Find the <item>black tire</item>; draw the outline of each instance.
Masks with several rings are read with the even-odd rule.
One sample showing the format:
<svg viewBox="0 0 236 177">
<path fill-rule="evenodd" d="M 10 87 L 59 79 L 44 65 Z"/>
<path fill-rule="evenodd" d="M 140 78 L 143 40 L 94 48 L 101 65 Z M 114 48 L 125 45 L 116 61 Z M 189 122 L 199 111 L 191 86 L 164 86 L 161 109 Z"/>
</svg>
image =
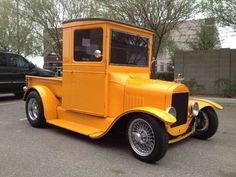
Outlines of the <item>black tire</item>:
<svg viewBox="0 0 236 177">
<path fill-rule="evenodd" d="M 208 107 L 201 109 L 199 113 L 199 114 L 196 119 L 197 122 L 196 123 L 195 132 L 193 136 L 196 138 L 201 139 L 207 139 L 213 136 L 216 132 L 218 128 L 218 118 L 216 113 L 212 108 Z"/>
<path fill-rule="evenodd" d="M 128 145 L 135 157 L 142 161 L 149 163 L 153 163 L 159 160 L 166 154 L 168 147 L 168 139 L 169 141 L 168 135 L 165 129 L 162 124 L 157 121 L 156 118 L 154 118 L 150 116 L 145 114 L 139 113 L 140 114 L 135 114 L 128 123 L 126 132 Z M 139 123 L 139 122 L 147 125 L 146 130 L 148 130 L 149 131 L 144 131 L 144 136 L 142 136 L 140 130 L 136 132 L 134 126 Z M 150 153 L 143 153 L 142 155 L 142 150 L 138 150 L 140 146 L 142 149 L 146 149 L 142 147 L 148 147 L 149 145 L 151 146 L 149 152 Z M 140 138 L 140 142 L 136 141 L 137 138 Z M 150 135 L 147 135 L 147 132 L 152 132 L 148 134 Z M 145 136 L 150 138 L 146 138 L 146 140 L 145 141 Z M 153 142 L 151 144 L 151 138 Z M 138 144 L 134 145 L 134 142 Z M 151 135 L 153 134 L 154 136 Z"/>
<path fill-rule="evenodd" d="M 42 101 L 40 95 L 35 91 L 31 91 L 28 95 L 26 101 L 26 112 L 27 118 L 31 126 L 38 128 L 42 128 L 46 126 L 46 121 L 44 115 L 44 111 Z"/>
</svg>

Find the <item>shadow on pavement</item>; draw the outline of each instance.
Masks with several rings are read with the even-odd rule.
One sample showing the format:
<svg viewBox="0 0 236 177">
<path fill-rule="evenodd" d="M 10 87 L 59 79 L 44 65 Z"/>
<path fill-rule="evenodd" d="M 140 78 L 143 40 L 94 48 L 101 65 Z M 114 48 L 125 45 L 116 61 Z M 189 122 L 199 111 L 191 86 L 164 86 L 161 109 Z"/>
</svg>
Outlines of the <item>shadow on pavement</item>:
<svg viewBox="0 0 236 177">
<path fill-rule="evenodd" d="M 69 138 L 72 138 L 77 140 L 82 141 L 89 144 L 93 144 L 101 147 L 108 148 L 112 148 L 117 149 L 115 148 L 121 149 L 125 151 L 128 151 L 128 147 L 125 134 L 120 134 L 113 132 L 109 133 L 103 137 L 98 139 L 92 139 L 87 136 L 85 136 L 75 132 L 51 125 L 47 125 L 49 126 L 47 128 L 56 133 L 60 134 L 61 136 L 65 136 Z M 191 143 L 191 142 L 193 139 L 191 136 L 179 142 L 173 144 L 169 144 L 169 149 L 178 148 L 176 147 L 180 146 L 180 148 L 186 144 Z"/>
<path fill-rule="evenodd" d="M 75 139 L 81 141 L 82 141 L 89 144 L 94 144 L 103 147 L 112 148 L 127 149 L 126 138 L 125 140 L 125 135 L 121 135 L 114 133 L 109 133 L 103 137 L 98 139 L 92 139 L 87 136 L 82 135 L 78 133 L 74 132 L 58 127 L 52 125 L 48 125 L 48 129 L 50 129 L 56 133 L 60 134 L 63 136 L 64 136 Z"/>
<path fill-rule="evenodd" d="M 23 99 L 16 96 L 13 94 L 0 94 L 0 102 L 11 101 L 16 100 L 20 100 Z"/>
</svg>

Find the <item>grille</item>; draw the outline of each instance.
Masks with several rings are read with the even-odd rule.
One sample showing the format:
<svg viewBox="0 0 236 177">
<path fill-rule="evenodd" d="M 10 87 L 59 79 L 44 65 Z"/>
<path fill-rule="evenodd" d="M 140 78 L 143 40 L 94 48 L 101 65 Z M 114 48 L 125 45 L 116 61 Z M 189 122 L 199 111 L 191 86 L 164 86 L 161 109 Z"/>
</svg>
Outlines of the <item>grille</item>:
<svg viewBox="0 0 236 177">
<path fill-rule="evenodd" d="M 176 110 L 177 114 L 177 121 L 173 124 L 170 126 L 173 127 L 184 124 L 187 122 L 188 105 L 188 97 L 189 97 L 188 93 L 175 93 L 177 94 L 173 94 L 172 99 L 172 108 L 173 106 Z"/>
</svg>

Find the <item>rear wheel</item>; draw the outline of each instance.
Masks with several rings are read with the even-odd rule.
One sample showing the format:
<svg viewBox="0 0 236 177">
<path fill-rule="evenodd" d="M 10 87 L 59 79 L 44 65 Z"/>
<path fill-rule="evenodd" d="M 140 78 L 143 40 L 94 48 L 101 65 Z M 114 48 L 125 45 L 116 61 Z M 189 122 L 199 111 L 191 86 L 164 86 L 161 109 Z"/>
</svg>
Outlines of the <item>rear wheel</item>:
<svg viewBox="0 0 236 177">
<path fill-rule="evenodd" d="M 129 146 L 136 158 L 137 158 L 142 161 L 150 163 L 153 163 L 161 159 L 165 154 L 167 150 L 168 146 L 168 136 L 165 129 L 164 129 L 162 125 L 159 124 L 157 120 L 156 121 L 153 117 L 143 114 L 136 114 L 129 122 L 127 128 L 127 137 Z"/>
<path fill-rule="evenodd" d="M 30 124 L 34 127 L 41 128 L 46 126 L 46 121 L 44 115 L 43 106 L 42 101 L 39 95 L 36 91 L 31 91 L 27 97 L 26 104 L 26 112 L 27 118 Z"/>
<path fill-rule="evenodd" d="M 212 108 L 206 107 L 208 108 L 202 108 L 204 109 L 200 110 L 199 114 L 196 119 L 196 121 L 195 132 L 193 136 L 200 139 L 207 139 L 213 136 L 216 132 L 218 128 L 218 118 L 216 113 Z"/>
</svg>

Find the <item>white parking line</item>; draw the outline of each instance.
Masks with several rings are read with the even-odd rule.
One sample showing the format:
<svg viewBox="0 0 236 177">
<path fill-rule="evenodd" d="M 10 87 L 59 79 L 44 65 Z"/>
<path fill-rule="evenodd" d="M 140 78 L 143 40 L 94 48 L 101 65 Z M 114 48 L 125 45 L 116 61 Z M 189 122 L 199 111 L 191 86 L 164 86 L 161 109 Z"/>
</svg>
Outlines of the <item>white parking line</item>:
<svg viewBox="0 0 236 177">
<path fill-rule="evenodd" d="M 21 118 L 23 119 L 19 119 L 22 121 L 27 120 L 27 118 Z"/>
<path fill-rule="evenodd" d="M 15 104 L 20 102 L 16 101 L 18 102 L 14 101 L 16 102 L 3 103 L 0 103 L 0 106 L 10 105 Z"/>
</svg>

